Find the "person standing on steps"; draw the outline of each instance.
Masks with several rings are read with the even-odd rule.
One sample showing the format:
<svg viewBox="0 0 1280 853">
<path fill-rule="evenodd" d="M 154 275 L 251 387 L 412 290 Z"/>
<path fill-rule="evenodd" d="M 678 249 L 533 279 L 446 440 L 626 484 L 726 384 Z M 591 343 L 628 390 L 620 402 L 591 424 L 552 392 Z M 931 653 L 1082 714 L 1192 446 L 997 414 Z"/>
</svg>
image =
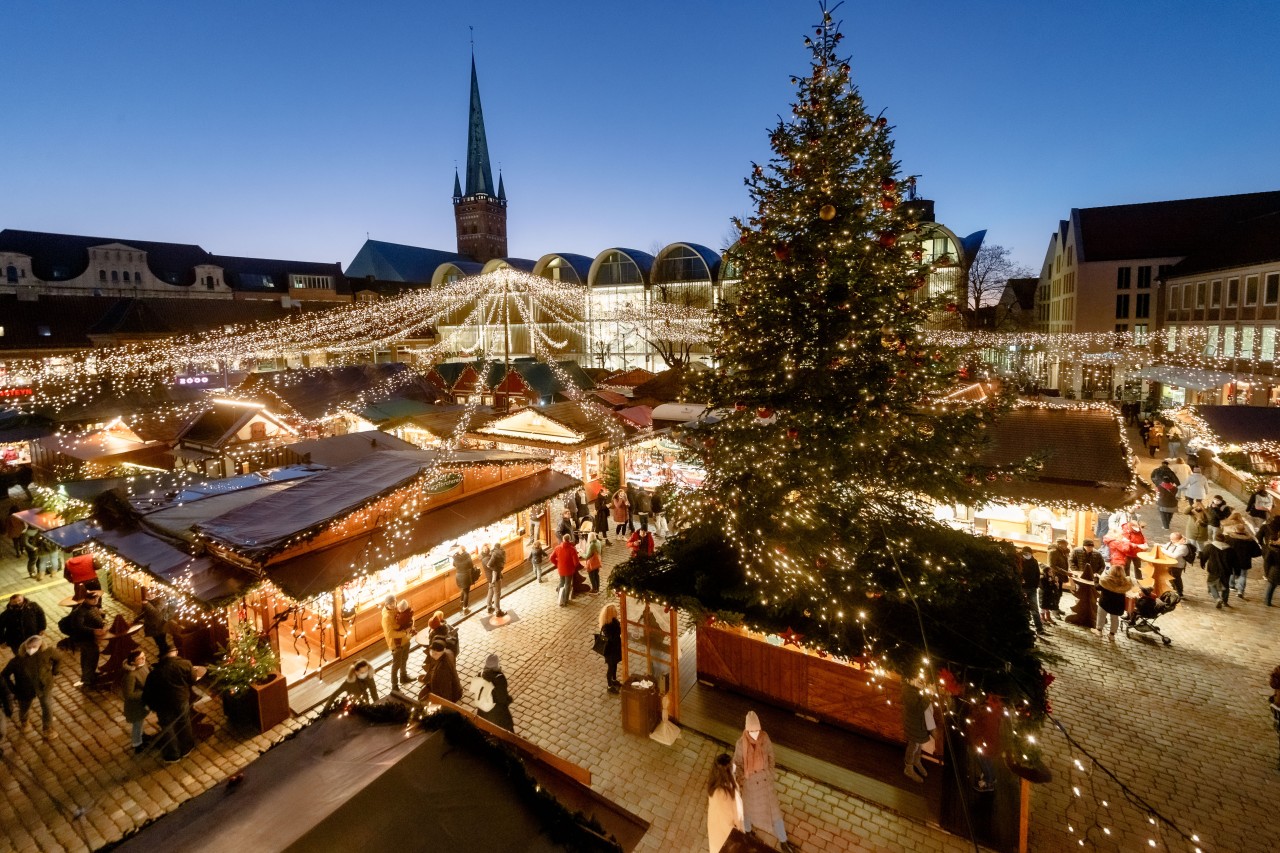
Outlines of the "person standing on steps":
<svg viewBox="0 0 1280 853">
<path fill-rule="evenodd" d="M 754 826 L 763 826 L 773 831 L 782 849 L 793 853 L 795 849 L 788 841 L 776 791 L 774 751 L 768 735 L 762 729 L 756 712 L 750 710 L 746 716 L 744 731 L 736 743 L 733 761 L 735 768 L 735 778 L 742 793 L 743 807 L 742 831 L 749 834 Z"/>
<path fill-rule="evenodd" d="M 463 616 L 469 614 L 469 597 L 471 588 L 474 584 L 477 577 L 477 569 L 464 544 L 458 543 L 452 557 L 452 563 L 455 574 L 455 584 L 460 592 L 460 598 Z"/>
</svg>

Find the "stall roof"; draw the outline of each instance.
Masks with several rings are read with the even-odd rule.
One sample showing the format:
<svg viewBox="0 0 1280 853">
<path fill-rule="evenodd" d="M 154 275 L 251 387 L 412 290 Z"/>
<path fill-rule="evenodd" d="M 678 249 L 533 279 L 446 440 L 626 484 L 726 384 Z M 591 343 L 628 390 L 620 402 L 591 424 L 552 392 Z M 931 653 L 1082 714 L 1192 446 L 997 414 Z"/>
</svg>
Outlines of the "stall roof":
<svg viewBox="0 0 1280 853">
<path fill-rule="evenodd" d="M 1069 502 L 1080 505 L 1115 509 L 1145 498 L 1146 494 L 1136 484 L 1131 460 L 1121 438 L 1121 427 L 1113 412 L 1083 407 L 1044 408 L 1028 406 L 1014 408 L 997 419 L 987 430 L 990 443 L 980 457 L 980 463 L 988 465 L 1018 464 L 1031 457 L 1041 457 L 1044 465 L 1032 479 L 1009 482 L 1000 480 L 986 485 L 986 490 L 994 500 L 1012 500 L 1050 504 Z"/>
<path fill-rule="evenodd" d="M 389 564 L 416 554 L 420 554 L 473 530 L 490 524 L 533 504 L 574 488 L 580 484 L 574 477 L 545 469 L 534 475 L 509 482 L 420 515 L 406 530 L 402 529 L 393 537 L 383 528 L 324 549 L 303 554 L 295 558 L 267 566 L 265 571 L 270 579 L 294 600 L 304 600 L 336 588 L 354 577 L 365 553 L 378 553 Z"/>
<path fill-rule="evenodd" d="M 95 539 L 102 530 L 94 519 L 83 519 L 72 523 L 45 531 L 42 535 L 63 550 L 71 550 Z"/>
<path fill-rule="evenodd" d="M 157 441 L 143 441 L 105 429 L 91 432 L 74 434 L 60 433 L 38 439 L 37 443 L 44 449 L 86 462 L 91 462 L 118 456 L 162 445 Z"/>
<path fill-rule="evenodd" d="M 286 493 L 276 493 L 198 525 L 195 529 L 208 539 L 252 558 L 262 557 L 277 550 L 293 537 L 357 510 L 371 501 L 406 485 L 440 460 L 440 454 L 430 450 L 388 450 L 371 455 L 343 467 L 327 470 L 307 479 Z M 458 467 L 470 464 L 507 464 L 537 461 L 525 455 L 496 451 L 455 451 L 448 456 L 449 467 Z"/>
<path fill-rule="evenodd" d="M 22 442 L 45 437 L 54 433 L 56 428 L 50 419 L 41 415 L 9 409 L 0 411 L 0 444 Z"/>
<path fill-rule="evenodd" d="M 440 439 L 449 438 L 466 415 L 466 407 L 460 407 L 447 411 L 440 411 L 407 419 L 406 424 L 426 432 Z M 485 423 L 492 417 L 492 410 L 486 407 L 477 407 L 472 416 L 467 426 L 472 430 Z"/>
<path fill-rule="evenodd" d="M 1269 406 L 1241 406 L 1213 405 L 1192 407 L 1192 412 L 1202 418 L 1220 441 L 1225 444 L 1242 444 L 1254 442 L 1280 442 L 1280 408 Z"/>
<path fill-rule="evenodd" d="M 417 451 L 417 446 L 377 429 L 300 441 L 287 446 L 301 457 L 309 458 L 312 463 L 329 467 L 341 467 L 375 453 L 390 450 Z"/>
<path fill-rule="evenodd" d="M 199 495 L 177 504 L 146 514 L 146 522 L 171 535 L 187 538 L 195 526 L 249 504 L 253 503 L 296 486 L 302 481 L 295 479 L 276 483 L 260 482 L 235 491 L 230 491 L 209 495 Z"/>
<path fill-rule="evenodd" d="M 699 404 L 665 403 L 652 408 L 651 418 L 655 421 L 666 421 L 678 423 L 685 423 L 696 420 L 708 410 L 706 406 Z"/>
<path fill-rule="evenodd" d="M 653 426 L 653 411 L 650 407 L 641 405 L 642 406 L 633 406 L 619 410 L 615 413 L 620 417 L 623 418 L 640 428 L 649 428 Z"/>
<path fill-rule="evenodd" d="M 246 571 L 218 562 L 207 556 L 194 557 L 165 541 L 142 530 L 124 531 L 109 531 L 103 530 L 94 537 L 100 545 L 154 576 L 166 584 L 207 604 L 216 604 L 234 598 L 258 580 Z"/>
<path fill-rule="evenodd" d="M 616 417 L 613 411 L 591 402 L 566 402 L 537 407 L 529 407 L 492 418 L 488 423 L 471 429 L 471 437 L 478 439 L 563 451 L 583 449 L 610 441 L 608 426 L 610 421 L 629 436 L 635 431 L 634 425 Z"/>
</svg>

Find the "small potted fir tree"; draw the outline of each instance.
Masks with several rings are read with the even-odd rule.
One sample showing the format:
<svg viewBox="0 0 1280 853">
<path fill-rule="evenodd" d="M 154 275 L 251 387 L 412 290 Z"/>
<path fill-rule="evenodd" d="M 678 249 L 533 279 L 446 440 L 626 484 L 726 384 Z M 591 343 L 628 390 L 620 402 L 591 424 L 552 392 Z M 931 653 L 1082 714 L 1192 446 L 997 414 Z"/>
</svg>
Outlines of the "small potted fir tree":
<svg viewBox="0 0 1280 853">
<path fill-rule="evenodd" d="M 226 647 L 220 650 L 222 661 L 209 667 L 212 688 L 219 693 L 228 722 L 233 727 L 266 731 L 285 719 L 289 712 L 286 680 L 279 671 L 279 660 L 268 639 L 254 629 L 246 626 L 233 633 Z"/>
</svg>

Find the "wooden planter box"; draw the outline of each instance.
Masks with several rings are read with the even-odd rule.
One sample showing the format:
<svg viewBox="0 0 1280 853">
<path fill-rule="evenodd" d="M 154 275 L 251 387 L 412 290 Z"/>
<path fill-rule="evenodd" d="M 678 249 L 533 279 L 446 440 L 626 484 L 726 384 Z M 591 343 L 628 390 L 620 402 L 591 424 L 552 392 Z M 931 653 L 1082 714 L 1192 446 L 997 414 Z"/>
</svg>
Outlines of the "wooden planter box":
<svg viewBox="0 0 1280 853">
<path fill-rule="evenodd" d="M 265 683 L 252 685 L 250 689 L 235 694 L 223 693 L 221 699 L 228 723 L 234 728 L 254 730 L 260 733 L 265 733 L 287 719 L 291 713 L 288 701 L 288 690 L 286 678 L 277 672 L 272 680 Z"/>
</svg>

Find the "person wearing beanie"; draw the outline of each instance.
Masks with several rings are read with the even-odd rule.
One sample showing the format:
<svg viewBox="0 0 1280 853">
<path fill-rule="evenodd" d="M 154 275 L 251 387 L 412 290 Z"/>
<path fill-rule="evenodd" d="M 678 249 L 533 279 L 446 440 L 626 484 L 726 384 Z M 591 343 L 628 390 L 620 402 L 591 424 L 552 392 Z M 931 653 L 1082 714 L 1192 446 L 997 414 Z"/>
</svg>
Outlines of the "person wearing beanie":
<svg viewBox="0 0 1280 853">
<path fill-rule="evenodd" d="M 495 725 L 514 733 L 514 724 L 510 709 L 512 701 L 506 677 L 502 671 L 498 654 L 488 654 L 481 675 L 472 679 L 472 690 L 476 705 L 478 716 Z"/>
<path fill-rule="evenodd" d="M 419 694 L 419 700 L 425 702 L 429 693 L 451 702 L 457 703 L 461 700 L 463 691 L 456 670 L 456 661 L 453 653 L 448 650 L 443 639 L 438 637 L 431 642 L 424 665 L 423 673 L 417 679 L 423 686 Z"/>
<path fill-rule="evenodd" d="M 439 638 L 443 640 L 446 648 L 453 653 L 456 661 L 460 651 L 459 635 L 457 631 L 448 623 L 442 610 L 437 610 L 428 621 L 428 648 L 435 639 Z"/>
<path fill-rule="evenodd" d="M 788 841 L 776 791 L 774 751 L 768 735 L 763 731 L 757 713 L 750 710 L 746 716 L 744 730 L 737 742 L 733 758 L 735 777 L 740 788 L 743 804 L 742 830 L 749 835 L 754 825 L 772 830 L 783 851 L 795 851 Z"/>
</svg>

